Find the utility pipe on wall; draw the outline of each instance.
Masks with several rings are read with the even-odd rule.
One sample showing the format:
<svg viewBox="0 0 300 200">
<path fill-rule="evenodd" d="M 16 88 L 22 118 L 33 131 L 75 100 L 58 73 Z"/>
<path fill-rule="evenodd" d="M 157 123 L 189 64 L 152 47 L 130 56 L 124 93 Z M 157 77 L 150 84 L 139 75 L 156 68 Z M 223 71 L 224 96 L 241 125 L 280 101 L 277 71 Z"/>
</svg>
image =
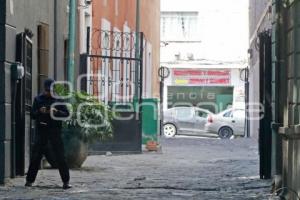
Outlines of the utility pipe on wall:
<svg viewBox="0 0 300 200">
<path fill-rule="evenodd" d="M 58 32 L 57 26 L 57 22 L 58 8 L 58 4 L 57 0 L 54 0 L 54 11 L 53 9 L 54 17 L 54 48 L 56 51 L 57 47 L 57 30 Z M 57 77 L 57 52 L 54 52 L 54 78 L 56 81 Z"/>
<path fill-rule="evenodd" d="M 68 53 L 67 72 L 67 79 L 72 85 L 74 88 L 75 72 L 74 66 L 75 64 L 75 48 L 76 30 L 76 16 L 77 8 L 76 10 L 77 0 L 69 0 L 69 28 L 68 47 Z"/>
<path fill-rule="evenodd" d="M 140 42 L 140 33 L 139 35 L 140 29 L 140 0 L 136 0 L 136 35 L 135 52 L 135 58 L 140 58 L 141 56 L 139 50 L 140 52 L 140 47 L 139 43 L 143 44 L 141 40 Z M 139 66 L 141 66 L 138 60 L 137 62 L 136 60 L 135 67 L 135 96 L 136 100 L 138 97 L 139 91 L 139 84 L 138 86 L 139 76 Z M 143 61 L 141 60 L 140 60 L 141 63 Z M 143 78 L 141 77 L 140 77 L 141 80 Z M 144 91 L 142 90 L 140 90 L 140 91 Z M 142 94 L 139 95 L 142 96 Z"/>
</svg>

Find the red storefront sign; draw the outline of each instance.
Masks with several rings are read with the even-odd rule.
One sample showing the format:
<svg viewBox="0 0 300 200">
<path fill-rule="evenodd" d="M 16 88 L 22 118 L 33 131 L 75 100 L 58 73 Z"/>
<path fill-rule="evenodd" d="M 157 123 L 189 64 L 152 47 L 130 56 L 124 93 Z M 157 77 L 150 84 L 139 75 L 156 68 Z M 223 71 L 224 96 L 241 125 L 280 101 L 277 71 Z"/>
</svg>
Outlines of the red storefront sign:
<svg viewBox="0 0 300 200">
<path fill-rule="evenodd" d="M 230 79 L 199 79 L 191 78 L 193 79 L 189 79 L 188 82 L 190 84 L 230 84 Z"/>
<path fill-rule="evenodd" d="M 174 80 L 175 84 L 180 84 L 201 85 L 229 85 L 231 82 L 231 71 L 229 70 L 220 70 L 212 69 L 214 70 L 204 69 L 174 69 L 173 72 Z"/>
<path fill-rule="evenodd" d="M 230 76 L 230 70 L 208 70 L 190 69 L 174 69 L 173 72 L 174 76 Z"/>
</svg>

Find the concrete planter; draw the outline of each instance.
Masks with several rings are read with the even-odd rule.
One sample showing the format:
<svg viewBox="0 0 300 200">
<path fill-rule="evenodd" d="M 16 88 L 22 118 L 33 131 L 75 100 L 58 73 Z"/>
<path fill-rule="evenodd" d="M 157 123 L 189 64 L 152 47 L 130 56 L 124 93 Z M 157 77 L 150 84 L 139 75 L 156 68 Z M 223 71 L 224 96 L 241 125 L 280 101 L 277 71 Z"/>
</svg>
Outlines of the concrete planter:
<svg viewBox="0 0 300 200">
<path fill-rule="evenodd" d="M 79 137 L 81 129 L 79 128 L 74 128 L 70 129 L 64 129 L 62 133 L 62 139 L 63 137 L 65 155 L 66 161 L 70 169 L 71 168 L 80 168 L 84 162 L 87 158 L 88 154 L 88 143 L 84 141 Z"/>
<path fill-rule="evenodd" d="M 79 128 L 72 128 L 70 129 L 63 129 L 62 132 L 62 137 L 64 145 L 65 157 L 67 163 L 69 167 L 69 168 L 73 169 L 76 168 L 80 168 L 88 156 L 88 143 L 84 141 L 80 138 L 80 133 L 81 129 Z M 49 145 L 45 156 L 48 162 L 52 168 L 57 168 L 57 166 L 51 145 Z"/>
</svg>

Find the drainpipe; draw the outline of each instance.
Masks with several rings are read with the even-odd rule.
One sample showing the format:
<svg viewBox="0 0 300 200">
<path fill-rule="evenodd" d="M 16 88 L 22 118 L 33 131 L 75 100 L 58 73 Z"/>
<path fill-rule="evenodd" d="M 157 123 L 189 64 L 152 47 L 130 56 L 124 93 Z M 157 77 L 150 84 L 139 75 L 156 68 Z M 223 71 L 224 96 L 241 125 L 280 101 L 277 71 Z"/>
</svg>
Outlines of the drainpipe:
<svg viewBox="0 0 300 200">
<path fill-rule="evenodd" d="M 54 0 L 54 11 L 53 9 L 54 15 L 54 48 L 56 51 L 57 47 L 57 11 L 58 9 L 57 4 L 57 0 Z M 55 50 L 54 55 L 54 79 L 57 80 L 57 53 Z"/>
<path fill-rule="evenodd" d="M 249 105 L 250 101 L 249 103 L 249 90 L 250 86 L 249 79 L 249 68 L 247 65 L 247 68 L 245 70 L 245 97 L 246 113 L 245 126 L 245 130 L 246 134 L 245 134 L 247 138 L 250 138 L 251 134 L 250 136 L 250 120 Z"/>
<path fill-rule="evenodd" d="M 72 85 L 74 88 L 74 79 L 75 71 L 74 67 L 75 63 L 75 47 L 76 29 L 76 14 L 77 8 L 76 10 L 77 0 L 69 0 L 69 33 L 68 40 L 69 38 L 68 47 L 68 53 L 67 72 L 67 79 Z"/>
<path fill-rule="evenodd" d="M 286 19 L 286 9 L 284 6 L 284 1 L 280 0 L 276 0 L 274 9 L 275 9 L 273 13 L 276 15 L 272 17 L 275 19 L 276 29 L 273 33 L 275 33 L 275 44 L 276 42 L 275 51 L 275 57 L 273 57 L 273 61 L 276 67 L 274 72 L 275 74 L 275 92 L 275 110 L 275 116 L 273 117 L 272 130 L 274 139 L 273 142 L 273 146 L 276 148 L 273 148 L 274 169 L 275 176 L 273 181 L 274 187 L 274 191 L 287 186 L 287 176 L 285 166 L 286 159 L 287 152 L 288 154 L 286 143 L 283 139 L 279 132 L 280 127 L 284 126 L 285 105 L 287 93 L 286 95 L 286 69 L 286 37 L 285 24 L 287 24 Z M 282 190 L 280 196 L 286 198 L 289 192 L 286 190 Z"/>
<path fill-rule="evenodd" d="M 135 53 L 135 57 L 136 59 L 140 58 L 140 47 L 139 43 L 141 42 L 141 45 L 143 41 L 140 41 L 140 33 L 139 35 L 140 29 L 140 0 L 136 0 L 136 36 Z M 142 60 L 138 61 L 136 61 L 135 66 L 135 99 L 138 99 L 139 91 L 139 84 L 138 85 L 139 79 L 139 65 Z M 142 81 L 142 77 L 140 77 L 140 81 Z M 144 91 L 142 90 L 140 90 L 140 91 Z M 139 95 L 142 96 L 142 94 Z M 141 64 L 140 66 L 142 66 Z"/>
</svg>

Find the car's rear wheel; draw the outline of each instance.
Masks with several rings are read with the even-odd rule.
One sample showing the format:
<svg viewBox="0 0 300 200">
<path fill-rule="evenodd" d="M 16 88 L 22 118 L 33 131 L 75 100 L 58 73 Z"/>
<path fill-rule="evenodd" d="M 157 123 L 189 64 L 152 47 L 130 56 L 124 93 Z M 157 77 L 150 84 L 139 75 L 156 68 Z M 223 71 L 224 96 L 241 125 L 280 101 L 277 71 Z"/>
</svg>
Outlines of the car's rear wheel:
<svg viewBox="0 0 300 200">
<path fill-rule="evenodd" d="M 233 130 L 229 127 L 223 127 L 219 130 L 218 134 L 221 139 L 230 139 L 233 135 Z"/>
<path fill-rule="evenodd" d="M 165 124 L 163 128 L 164 130 L 164 135 L 166 138 L 170 138 L 174 137 L 177 133 L 177 129 L 175 125 L 173 124 Z"/>
</svg>

